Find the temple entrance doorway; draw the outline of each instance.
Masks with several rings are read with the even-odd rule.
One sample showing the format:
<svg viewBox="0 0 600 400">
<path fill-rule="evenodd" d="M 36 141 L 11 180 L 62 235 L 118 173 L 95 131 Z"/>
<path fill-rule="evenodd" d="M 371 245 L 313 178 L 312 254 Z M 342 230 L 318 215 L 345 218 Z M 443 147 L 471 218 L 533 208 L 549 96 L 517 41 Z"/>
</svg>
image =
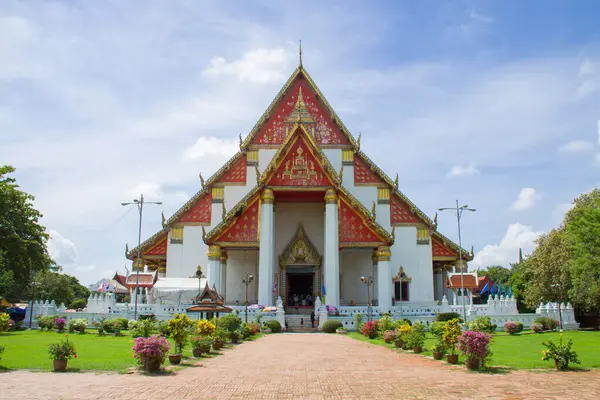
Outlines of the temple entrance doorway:
<svg viewBox="0 0 600 400">
<path fill-rule="evenodd" d="M 314 272 L 303 272 L 289 271 L 286 276 L 287 286 L 287 292 L 286 296 L 287 300 L 286 305 L 289 307 L 301 309 L 301 308 L 310 309 L 314 306 Z"/>
</svg>

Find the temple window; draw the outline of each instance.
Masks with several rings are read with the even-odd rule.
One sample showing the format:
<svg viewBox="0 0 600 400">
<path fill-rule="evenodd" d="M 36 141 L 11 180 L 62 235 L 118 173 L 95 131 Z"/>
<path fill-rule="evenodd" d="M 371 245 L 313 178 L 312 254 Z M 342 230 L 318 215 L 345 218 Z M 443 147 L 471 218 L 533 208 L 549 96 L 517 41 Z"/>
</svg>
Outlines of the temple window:
<svg viewBox="0 0 600 400">
<path fill-rule="evenodd" d="M 171 228 L 171 236 L 170 243 L 175 244 L 182 244 L 183 242 L 183 227 L 175 227 Z"/>
<path fill-rule="evenodd" d="M 396 301 L 409 301 L 409 282 L 402 282 L 396 281 L 398 282 L 394 282 L 394 297 Z"/>
</svg>

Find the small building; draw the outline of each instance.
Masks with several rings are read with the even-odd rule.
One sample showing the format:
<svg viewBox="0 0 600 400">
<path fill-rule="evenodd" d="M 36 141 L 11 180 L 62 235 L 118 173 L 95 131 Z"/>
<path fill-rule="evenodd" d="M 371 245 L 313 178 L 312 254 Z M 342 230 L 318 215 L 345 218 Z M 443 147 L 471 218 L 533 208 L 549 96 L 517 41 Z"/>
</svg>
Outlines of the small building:
<svg viewBox="0 0 600 400">
<path fill-rule="evenodd" d="M 215 286 L 211 289 L 208 284 L 208 282 L 206 282 L 203 292 L 198 295 L 195 300 L 194 305 L 187 309 L 187 313 L 200 313 L 200 318 L 212 319 L 214 317 L 218 317 L 220 313 L 228 313 L 233 312 L 231 308 L 224 306 L 224 298 L 218 294 Z"/>
</svg>

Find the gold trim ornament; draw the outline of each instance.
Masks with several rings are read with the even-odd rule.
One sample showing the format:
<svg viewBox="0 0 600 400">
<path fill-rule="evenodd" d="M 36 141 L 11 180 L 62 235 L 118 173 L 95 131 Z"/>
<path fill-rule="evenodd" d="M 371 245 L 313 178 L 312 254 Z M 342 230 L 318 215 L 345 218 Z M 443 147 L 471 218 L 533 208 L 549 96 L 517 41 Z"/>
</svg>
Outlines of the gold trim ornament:
<svg viewBox="0 0 600 400">
<path fill-rule="evenodd" d="M 377 250 L 377 257 L 378 261 L 390 261 L 391 257 L 391 251 L 389 246 L 379 246 Z"/>
<path fill-rule="evenodd" d="M 322 262 L 322 256 L 319 254 L 317 249 L 306 235 L 302 223 L 299 223 L 296 233 L 292 239 L 288 244 L 280 256 L 280 267 L 284 268 L 289 265 L 302 265 L 320 267 Z"/>
<path fill-rule="evenodd" d="M 338 196 L 335 190 L 330 188 L 331 189 L 327 189 L 325 196 L 325 203 L 328 204 L 337 204 L 338 198 Z"/>
<path fill-rule="evenodd" d="M 273 190 L 269 188 L 265 188 L 262 193 L 261 196 L 261 200 L 263 204 L 274 204 L 275 198 Z"/>
<path fill-rule="evenodd" d="M 218 245 L 210 245 L 207 253 L 209 261 L 210 260 L 219 260 L 220 262 L 221 256 L 221 247 Z"/>
</svg>

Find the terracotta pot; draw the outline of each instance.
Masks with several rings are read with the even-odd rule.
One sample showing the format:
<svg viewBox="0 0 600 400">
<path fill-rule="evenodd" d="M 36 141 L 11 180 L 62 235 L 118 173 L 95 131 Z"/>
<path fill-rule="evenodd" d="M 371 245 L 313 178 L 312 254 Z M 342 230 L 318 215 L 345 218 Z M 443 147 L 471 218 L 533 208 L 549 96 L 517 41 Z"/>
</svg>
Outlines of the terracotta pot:
<svg viewBox="0 0 600 400">
<path fill-rule="evenodd" d="M 210 353 L 211 347 L 210 343 L 209 345 L 204 346 L 200 346 L 200 349 L 202 353 Z"/>
<path fill-rule="evenodd" d="M 414 353 L 418 354 L 422 352 L 422 346 L 414 346 L 413 349 Z"/>
<path fill-rule="evenodd" d="M 466 367 L 471 370 L 475 370 L 479 369 L 480 365 L 480 360 L 477 358 L 473 359 L 466 359 L 465 362 Z"/>
<path fill-rule="evenodd" d="M 68 360 L 53 360 L 53 365 L 55 373 L 56 372 L 65 372 L 66 370 Z"/>
<path fill-rule="evenodd" d="M 147 360 L 144 365 L 144 369 L 146 372 L 155 373 L 160 371 L 161 362 L 157 359 L 150 359 L 152 360 Z"/>
<path fill-rule="evenodd" d="M 437 360 L 441 360 L 443 358 L 443 354 L 445 353 L 442 352 L 432 352 L 433 356 L 434 359 Z"/>
<path fill-rule="evenodd" d="M 201 348 L 193 348 L 192 350 L 193 356 L 197 358 L 201 356 L 203 352 Z"/>
<path fill-rule="evenodd" d="M 233 336 L 232 338 L 231 336 L 231 343 L 234 344 L 238 344 L 239 342 L 239 340 L 237 336 Z"/>
<path fill-rule="evenodd" d="M 458 362 L 458 354 L 447 354 L 446 357 L 447 362 L 450 364 L 457 364 Z"/>
<path fill-rule="evenodd" d="M 394 343 L 396 348 L 402 348 L 404 346 L 404 342 L 401 340 L 396 340 Z"/>
<path fill-rule="evenodd" d="M 182 355 L 180 354 L 173 354 L 169 355 L 169 360 L 171 364 L 176 365 L 180 364 L 180 363 L 182 359 Z"/>
<path fill-rule="evenodd" d="M 220 341 L 215 341 L 213 344 L 213 348 L 214 350 L 218 350 L 222 348 L 224 344 Z"/>
<path fill-rule="evenodd" d="M 555 359 L 554 362 L 556 369 L 560 369 L 558 364 L 558 360 Z M 568 367 L 568 363 L 569 363 L 567 360 L 566 364 L 563 369 L 566 370 Z"/>
</svg>

